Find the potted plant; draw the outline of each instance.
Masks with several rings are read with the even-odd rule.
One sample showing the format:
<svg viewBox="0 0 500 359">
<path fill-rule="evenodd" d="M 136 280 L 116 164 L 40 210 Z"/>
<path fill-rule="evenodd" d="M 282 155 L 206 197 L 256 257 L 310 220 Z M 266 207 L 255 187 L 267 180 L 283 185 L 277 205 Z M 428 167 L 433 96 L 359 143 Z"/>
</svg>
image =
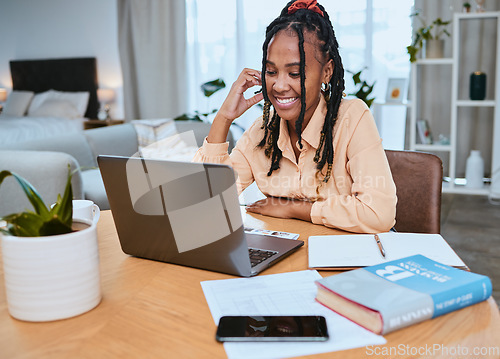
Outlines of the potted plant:
<svg viewBox="0 0 500 359">
<path fill-rule="evenodd" d="M 34 187 L 21 176 L 9 171 L 0 171 L 0 186 L 7 177 L 13 176 L 24 191 L 34 210 L 11 214 L 0 218 L 0 232 L 6 293 L 9 312 L 15 318 L 28 321 L 45 321 L 62 319 L 81 314 L 97 306 L 101 299 L 100 279 L 96 227 L 96 223 L 83 219 L 73 219 L 71 173 L 68 168 L 68 178 L 63 196 L 59 195 L 55 204 L 48 208 Z"/>
<path fill-rule="evenodd" d="M 220 78 L 214 80 L 206 82 L 201 85 L 201 89 L 203 92 L 205 97 L 208 98 L 218 91 L 226 87 L 225 82 Z M 207 119 L 209 115 L 216 113 L 218 109 L 214 109 L 211 111 L 206 113 L 202 113 L 196 110 L 194 116 L 186 113 L 174 118 L 174 121 L 181 121 L 192 120 L 204 122 L 204 119 Z"/>
<path fill-rule="evenodd" d="M 463 12 L 469 13 L 471 9 L 471 4 L 468 2 L 464 2 L 463 5 Z"/>
<path fill-rule="evenodd" d="M 369 108 L 375 99 L 374 97 L 368 98 L 372 92 L 375 84 L 375 82 L 371 85 L 367 84 L 366 80 L 361 80 L 361 76 L 362 72 L 366 67 L 356 73 L 351 71 L 347 70 L 346 71 L 352 74 L 353 81 L 356 88 L 356 92 L 348 94 L 356 97 L 364 101 Z"/>
<path fill-rule="evenodd" d="M 423 57 L 434 58 L 443 57 L 444 39 L 441 39 L 443 35 L 451 36 L 446 27 L 452 22 L 450 21 L 444 21 L 439 17 L 435 19 L 429 26 L 420 14 L 418 10 L 413 13 L 409 16 L 418 18 L 422 26 L 416 30 L 414 39 L 411 45 L 407 47 L 407 52 L 410 56 L 410 62 L 415 62 L 417 59 L 416 55 L 421 49 L 425 49 L 425 53 Z"/>
</svg>

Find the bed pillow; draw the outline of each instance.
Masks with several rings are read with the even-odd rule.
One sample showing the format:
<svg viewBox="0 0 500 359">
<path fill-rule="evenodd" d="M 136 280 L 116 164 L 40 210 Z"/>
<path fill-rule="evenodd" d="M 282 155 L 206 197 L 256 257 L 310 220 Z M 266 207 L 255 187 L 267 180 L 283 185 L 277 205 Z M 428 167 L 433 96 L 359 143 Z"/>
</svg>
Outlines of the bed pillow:
<svg viewBox="0 0 500 359">
<path fill-rule="evenodd" d="M 52 90 L 48 90 L 48 91 L 41 93 L 35 95 L 32 100 L 28 110 L 28 116 L 34 116 L 33 113 L 36 113 L 37 109 L 46 101 L 53 100 L 61 100 L 66 101 L 72 104 L 77 111 L 78 115 L 77 117 L 84 117 L 87 108 L 89 97 L 89 92 L 67 92 Z"/>
<path fill-rule="evenodd" d="M 14 90 L 8 97 L 3 109 L 2 114 L 5 116 L 13 116 L 17 117 L 24 116 L 34 96 L 34 92 L 28 91 L 18 91 Z"/>
<path fill-rule="evenodd" d="M 68 101 L 59 99 L 48 99 L 35 109 L 35 110 L 30 113 L 30 116 L 37 117 L 53 117 L 76 118 L 82 118 L 78 111 L 72 103 Z"/>
</svg>

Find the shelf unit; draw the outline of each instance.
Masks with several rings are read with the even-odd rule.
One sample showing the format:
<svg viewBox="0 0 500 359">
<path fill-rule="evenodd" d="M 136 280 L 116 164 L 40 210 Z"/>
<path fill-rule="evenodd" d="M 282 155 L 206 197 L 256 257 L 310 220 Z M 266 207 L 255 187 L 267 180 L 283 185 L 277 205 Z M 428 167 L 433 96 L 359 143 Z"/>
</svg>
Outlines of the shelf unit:
<svg viewBox="0 0 500 359">
<path fill-rule="evenodd" d="M 500 12 L 486 12 L 484 13 L 455 13 L 453 21 L 453 54 L 452 58 L 428 59 L 418 59 L 412 66 L 410 85 L 411 103 L 416 105 L 410 107 L 410 131 L 409 144 L 410 150 L 415 150 L 431 152 L 444 152 L 449 154 L 449 161 L 448 165 L 449 181 L 443 184 L 443 192 L 478 194 L 489 194 L 489 186 L 479 189 L 472 189 L 465 187 L 463 179 L 457 178 L 458 115 L 458 109 L 463 107 L 484 108 L 493 108 L 493 141 L 491 174 L 500 170 L 500 36 Z M 463 50 L 461 45 L 465 42 L 461 38 L 460 27 L 463 21 L 472 19 L 480 20 L 489 19 L 496 19 L 496 51 L 490 55 L 495 57 L 495 76 L 488 76 L 488 81 L 494 81 L 494 98 L 480 101 L 459 98 L 459 86 L 465 86 L 459 79 L 465 75 L 460 72 L 460 55 Z M 450 66 L 452 75 L 451 88 L 450 144 L 417 144 L 417 124 L 419 100 L 419 89 L 417 85 L 420 68 L 425 66 Z"/>
<path fill-rule="evenodd" d="M 405 100 L 401 102 L 374 102 L 371 108 L 379 133 L 383 141 L 384 149 L 397 150 L 404 150 L 405 146 L 406 116 L 407 117 L 408 110 L 411 106 L 410 102 Z"/>
</svg>

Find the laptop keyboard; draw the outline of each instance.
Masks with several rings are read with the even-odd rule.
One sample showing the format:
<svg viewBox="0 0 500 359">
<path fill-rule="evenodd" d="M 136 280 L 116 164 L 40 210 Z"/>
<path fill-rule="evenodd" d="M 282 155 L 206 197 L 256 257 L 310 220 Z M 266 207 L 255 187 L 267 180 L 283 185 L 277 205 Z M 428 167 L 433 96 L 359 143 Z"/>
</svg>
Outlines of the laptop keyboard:
<svg viewBox="0 0 500 359">
<path fill-rule="evenodd" d="M 266 250 L 253 248 L 249 248 L 249 253 L 251 265 L 251 267 L 253 267 L 259 264 L 265 260 L 269 258 L 270 258 L 278 253 L 277 251 Z"/>
</svg>

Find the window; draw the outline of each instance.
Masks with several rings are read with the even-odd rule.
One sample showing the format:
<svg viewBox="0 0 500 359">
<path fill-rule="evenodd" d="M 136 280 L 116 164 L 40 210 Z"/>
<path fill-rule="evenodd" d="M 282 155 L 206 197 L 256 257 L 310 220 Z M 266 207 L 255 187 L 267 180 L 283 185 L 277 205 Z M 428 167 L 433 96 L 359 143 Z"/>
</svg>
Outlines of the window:
<svg viewBox="0 0 500 359">
<path fill-rule="evenodd" d="M 188 57 L 189 65 L 189 109 L 192 113 L 196 110 L 204 112 L 220 107 L 232 84 L 244 67 L 261 69 L 262 47 L 266 27 L 279 13 L 285 2 L 281 0 L 212 0 L 208 2 L 204 0 L 186 0 L 187 8 Z M 384 101 L 388 77 L 409 77 L 410 65 L 405 49 L 411 42 L 411 22 L 409 17 L 414 0 L 391 1 L 387 0 L 352 0 L 348 2 L 337 0 L 320 0 L 329 13 L 340 47 L 344 68 L 356 72 L 364 68 L 363 77 L 370 83 L 376 81 L 373 93 L 378 101 Z M 224 79 L 228 88 L 220 91 L 208 99 L 204 97 L 199 87 L 202 83 L 219 77 Z M 245 128 L 261 114 L 260 108 L 253 108 L 236 121 Z M 345 73 L 346 93 L 353 92 L 354 86 L 351 74 Z"/>
</svg>

